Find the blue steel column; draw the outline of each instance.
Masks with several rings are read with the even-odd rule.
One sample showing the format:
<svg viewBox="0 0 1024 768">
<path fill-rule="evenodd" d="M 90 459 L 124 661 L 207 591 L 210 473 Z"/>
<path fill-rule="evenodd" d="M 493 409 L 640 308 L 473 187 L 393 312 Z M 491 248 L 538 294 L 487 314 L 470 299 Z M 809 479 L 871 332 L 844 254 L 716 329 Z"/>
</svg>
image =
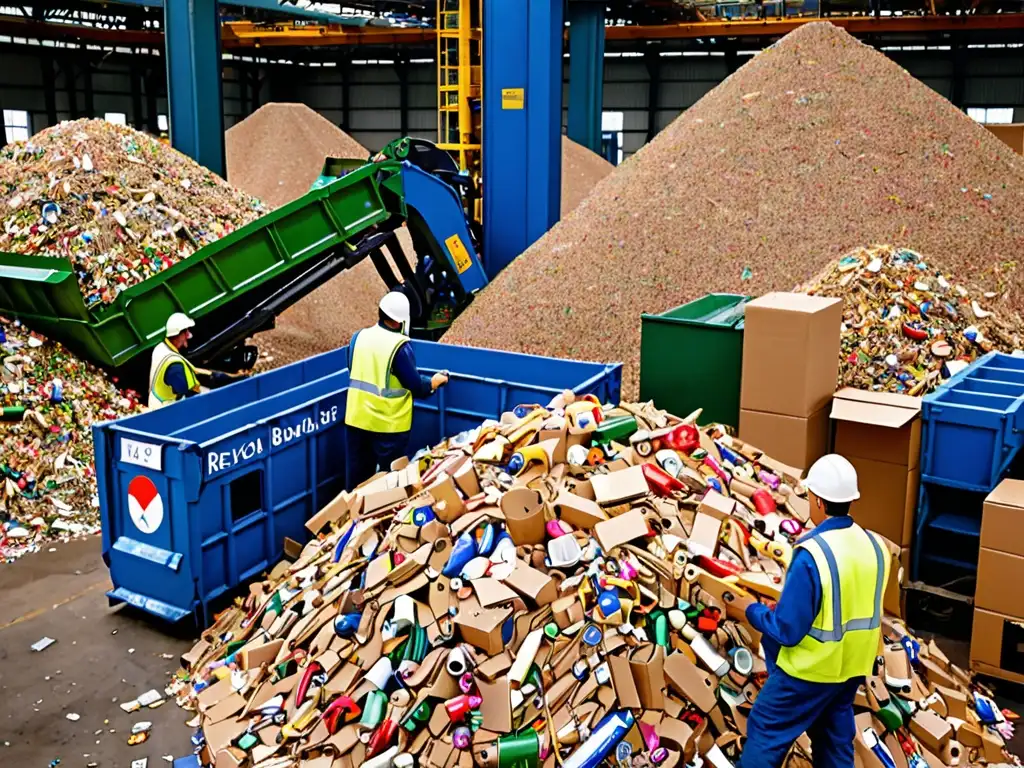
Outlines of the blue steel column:
<svg viewBox="0 0 1024 768">
<path fill-rule="evenodd" d="M 492 0 L 483 2 L 483 216 L 485 268 L 491 278 L 541 236 L 559 219 L 561 166 L 562 61 L 564 13 L 562 0 Z"/>
<path fill-rule="evenodd" d="M 173 146 L 221 176 L 225 176 L 224 128 L 222 90 L 220 26 L 217 0 L 164 0 L 165 37 L 168 86 L 170 137 Z"/>
<path fill-rule="evenodd" d="M 601 154 L 602 141 L 601 120 L 602 116 L 604 49 L 605 31 L 604 20 L 605 2 L 581 2 L 577 0 L 569 3 L 569 39 L 570 59 L 568 121 L 568 137 L 596 153 Z"/>
</svg>

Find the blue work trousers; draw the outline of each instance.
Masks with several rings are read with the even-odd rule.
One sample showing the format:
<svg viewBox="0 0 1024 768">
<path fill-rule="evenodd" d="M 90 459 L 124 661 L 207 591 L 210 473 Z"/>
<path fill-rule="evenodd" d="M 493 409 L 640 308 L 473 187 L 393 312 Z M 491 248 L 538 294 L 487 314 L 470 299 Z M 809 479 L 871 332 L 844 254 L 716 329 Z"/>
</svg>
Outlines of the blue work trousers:
<svg viewBox="0 0 1024 768">
<path fill-rule="evenodd" d="M 348 488 L 353 488 L 375 474 L 380 469 L 389 470 L 392 462 L 406 455 L 410 435 L 409 431 L 397 433 L 375 433 L 347 425 L 347 453 L 346 460 Z"/>
<path fill-rule="evenodd" d="M 807 732 L 812 744 L 814 768 L 851 768 L 854 764 L 854 740 L 856 733 L 853 706 L 854 696 L 864 678 L 856 678 L 840 684 L 813 683 L 794 678 L 775 666 L 757 698 L 747 722 L 747 738 L 742 750 L 741 768 L 780 768 L 791 746 L 802 733 Z"/>
</svg>

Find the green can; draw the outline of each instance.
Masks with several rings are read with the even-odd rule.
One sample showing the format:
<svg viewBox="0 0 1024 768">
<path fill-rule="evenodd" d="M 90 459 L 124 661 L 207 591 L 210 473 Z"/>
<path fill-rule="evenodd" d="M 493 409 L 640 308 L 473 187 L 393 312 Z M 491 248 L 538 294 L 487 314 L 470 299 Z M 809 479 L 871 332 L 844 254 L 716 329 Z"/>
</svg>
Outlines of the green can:
<svg viewBox="0 0 1024 768">
<path fill-rule="evenodd" d="M 701 298 L 657 315 L 643 314 L 641 324 L 640 397 L 642 401 L 653 399 L 657 406 L 682 417 L 698 408 L 704 408 L 700 423 L 718 422 L 738 427 L 742 355 L 744 307 L 751 297 L 731 294 L 708 294 Z"/>
</svg>

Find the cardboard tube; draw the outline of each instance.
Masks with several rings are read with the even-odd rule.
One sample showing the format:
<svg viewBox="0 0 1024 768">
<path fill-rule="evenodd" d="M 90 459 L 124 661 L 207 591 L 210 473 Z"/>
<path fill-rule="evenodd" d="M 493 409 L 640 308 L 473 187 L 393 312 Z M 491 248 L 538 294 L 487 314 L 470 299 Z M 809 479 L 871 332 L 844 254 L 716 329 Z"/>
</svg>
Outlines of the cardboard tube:
<svg viewBox="0 0 1024 768">
<path fill-rule="evenodd" d="M 529 488 L 519 487 L 508 491 L 502 498 L 500 506 L 505 518 L 508 531 L 516 545 L 539 544 L 545 542 L 545 506 L 538 492 Z"/>
<path fill-rule="evenodd" d="M 544 637 L 544 632 L 542 628 L 533 631 L 528 634 L 521 645 L 514 661 L 508 673 L 508 678 L 514 688 L 521 686 L 538 653 Z"/>
</svg>

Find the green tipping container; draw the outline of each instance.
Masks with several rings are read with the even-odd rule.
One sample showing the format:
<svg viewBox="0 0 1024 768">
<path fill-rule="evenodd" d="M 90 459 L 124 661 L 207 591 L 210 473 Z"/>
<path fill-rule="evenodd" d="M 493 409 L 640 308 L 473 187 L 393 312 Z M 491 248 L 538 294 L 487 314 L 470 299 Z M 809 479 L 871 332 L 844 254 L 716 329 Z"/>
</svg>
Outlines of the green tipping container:
<svg viewBox="0 0 1024 768">
<path fill-rule="evenodd" d="M 643 314 L 641 327 L 640 400 L 654 400 L 657 406 L 681 417 L 698 408 L 704 408 L 700 423 L 719 422 L 738 427 L 742 356 L 744 307 L 751 297 L 731 294 L 709 294 L 701 298 L 657 315 Z"/>
</svg>

